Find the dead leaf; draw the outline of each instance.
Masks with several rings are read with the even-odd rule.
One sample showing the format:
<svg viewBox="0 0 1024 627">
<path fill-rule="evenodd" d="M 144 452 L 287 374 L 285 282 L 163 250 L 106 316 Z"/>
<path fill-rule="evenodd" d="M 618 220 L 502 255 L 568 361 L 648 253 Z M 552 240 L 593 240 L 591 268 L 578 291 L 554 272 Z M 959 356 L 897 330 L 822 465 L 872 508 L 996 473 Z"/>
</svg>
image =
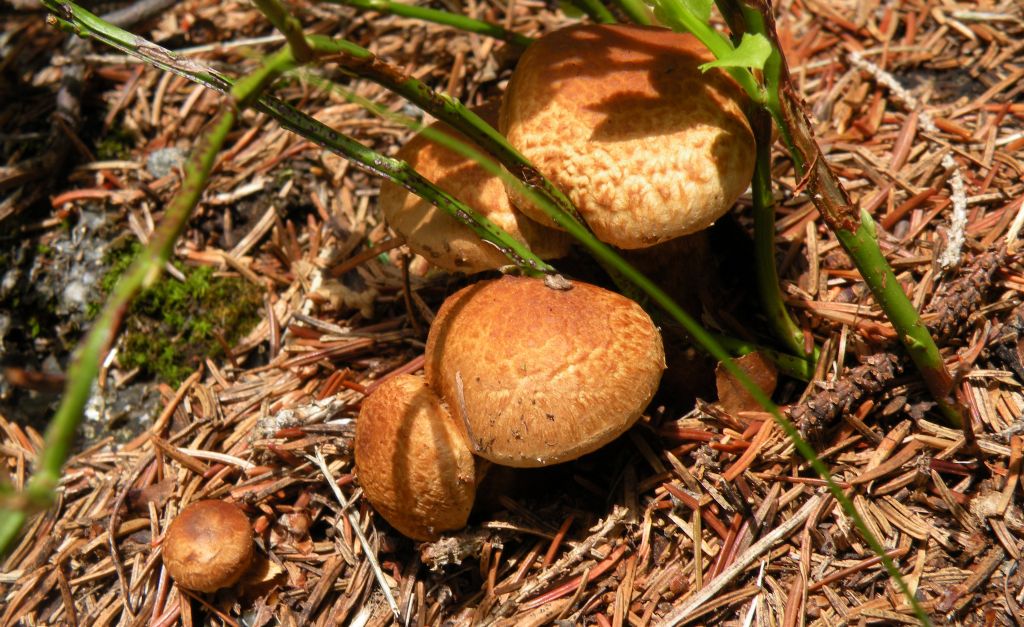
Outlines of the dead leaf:
<svg viewBox="0 0 1024 627">
<path fill-rule="evenodd" d="M 760 411 L 764 409 L 722 365 L 718 364 L 716 368 L 716 382 L 718 393 L 718 403 L 727 412 L 733 416 L 739 416 L 740 412 L 755 411 Z M 749 376 L 760 389 L 770 396 L 774 391 L 777 381 L 777 371 L 774 365 L 760 353 L 754 352 L 735 359 L 735 363 Z"/>
</svg>

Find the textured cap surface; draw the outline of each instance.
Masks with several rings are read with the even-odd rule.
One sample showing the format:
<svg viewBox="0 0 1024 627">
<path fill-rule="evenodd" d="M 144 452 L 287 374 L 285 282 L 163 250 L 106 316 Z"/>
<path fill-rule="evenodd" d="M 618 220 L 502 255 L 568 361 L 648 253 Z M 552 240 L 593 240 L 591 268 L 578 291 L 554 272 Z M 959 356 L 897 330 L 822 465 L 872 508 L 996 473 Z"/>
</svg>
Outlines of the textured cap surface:
<svg viewBox="0 0 1024 627">
<path fill-rule="evenodd" d="M 541 258 L 550 259 L 567 255 L 571 240 L 566 234 L 538 224 L 514 208 L 508 198 L 501 180 L 479 164 L 426 138 L 420 133 L 404 145 L 397 155 L 430 181 L 479 212 L 521 242 L 525 243 Z M 386 181 L 381 187 L 380 206 L 390 226 L 405 238 L 410 248 L 443 269 L 471 273 L 501 267 L 510 263 L 507 257 L 493 246 L 483 241 L 470 229 L 445 212 L 400 186 Z M 466 139 L 442 123 L 436 123 L 430 126 L 462 141 Z M 495 114 L 477 111 L 483 117 L 497 118 Z"/>
<path fill-rule="evenodd" d="M 169 573 L 179 586 L 192 590 L 207 592 L 234 585 L 248 568 L 253 558 L 253 530 L 245 513 L 235 505 L 221 500 L 205 500 L 190 504 L 172 521 L 164 536 L 162 554 L 163 562 Z"/>
<path fill-rule="evenodd" d="M 614 25 L 579 25 L 555 31 L 531 44 L 516 67 L 502 103 L 500 125 L 508 140 L 571 198 L 598 238 L 621 248 L 641 248 L 703 229 L 726 212 L 750 183 L 755 159 L 754 140 L 741 106 L 746 96 L 725 72 L 716 68 L 702 75 L 697 66 L 714 58 L 693 36 L 658 28 Z M 535 219 L 550 225 L 543 214 L 512 192 L 513 203 Z"/>
<path fill-rule="evenodd" d="M 665 362 L 660 334 L 647 314 L 633 301 L 609 291 L 577 281 L 566 291 L 550 289 L 541 280 L 506 276 L 501 279 L 474 284 L 449 297 L 440 309 L 428 336 L 425 365 L 428 382 L 446 401 L 458 424 L 469 423 L 476 454 L 498 464 L 522 467 L 543 466 L 573 459 L 601 447 L 628 429 L 641 414 L 656 391 Z"/>
<path fill-rule="evenodd" d="M 356 424 L 355 461 L 360 481 L 367 497 L 376 510 L 398 531 L 414 540 L 435 540 L 441 531 L 463 528 L 473 505 L 475 491 L 475 462 L 464 434 L 456 425 L 436 394 L 426 385 L 422 377 L 402 375 L 386 380 L 364 401 Z"/>
</svg>

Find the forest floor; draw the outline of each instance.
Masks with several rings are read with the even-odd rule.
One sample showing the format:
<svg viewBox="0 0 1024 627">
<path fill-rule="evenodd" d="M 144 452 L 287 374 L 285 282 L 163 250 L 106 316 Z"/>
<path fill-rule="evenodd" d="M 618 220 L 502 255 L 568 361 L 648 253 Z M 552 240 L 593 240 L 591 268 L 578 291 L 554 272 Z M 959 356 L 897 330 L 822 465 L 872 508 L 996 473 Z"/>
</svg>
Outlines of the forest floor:
<svg viewBox="0 0 1024 627">
<path fill-rule="evenodd" d="M 465 530 L 431 543 L 412 543 L 373 513 L 353 472 L 351 441 L 361 400 L 388 377 L 420 370 L 427 329 L 442 300 L 470 279 L 424 269 L 384 224 L 375 205 L 381 181 L 249 111 L 233 133 L 160 286 L 133 309 L 86 414 L 82 439 L 67 467 L 56 506 L 33 517 L 13 553 L 0 562 L 0 625 L 392 624 L 387 589 L 405 625 L 662 624 L 682 610 L 692 624 L 775 625 L 914 624 L 914 613 L 849 520 L 778 428 L 705 359 L 673 341 L 663 389 L 637 426 L 608 447 L 566 465 L 492 476 Z M 936 624 L 1024 625 L 1024 518 L 1020 482 L 1024 437 L 1024 269 L 1016 252 L 1024 211 L 1024 7 L 1013 0 L 972 3 L 791 0 L 777 6 L 780 40 L 823 149 L 855 201 L 875 218 L 883 251 L 940 344 L 973 429 L 966 433 L 944 424 L 884 317 L 810 201 L 781 149 L 775 155 L 778 260 L 787 304 L 823 352 L 813 383 L 780 377 L 772 396 L 800 424 Z M 19 1 L 0 5 L 0 366 L 0 477 L 21 488 L 41 452 L 41 431 L 60 396 L 71 351 L 138 242 L 145 243 L 182 180 L 181 160 L 224 101 L 221 95 L 50 27 L 37 4 Z M 350 38 L 437 89 L 475 105 L 499 97 L 521 51 L 513 45 L 431 24 L 322 3 L 298 3 L 307 31 Z M 222 497 L 243 504 L 257 531 L 261 567 L 241 585 L 207 596 L 173 586 L 159 559 L 161 534 L 185 503 Z M 131 25 L 134 33 L 239 77 L 282 41 L 250 3 L 188 0 Z M 702 322 L 736 337 L 772 342 L 755 296 L 749 193 L 712 230 Z M 275 85 L 276 95 L 379 151 L 393 155 L 411 133 L 311 81 L 294 78 Z M 443 3 L 533 37 L 575 21 L 541 1 Z M 348 79 L 329 63 L 317 72 L 386 108 L 422 118 L 418 110 L 373 83 Z M 579 251 L 564 266 L 569 274 L 608 284 Z M 959 235 L 966 242 L 948 269 L 938 259 Z M 314 460 L 319 454 L 340 489 L 337 495 Z M 354 531 L 363 529 L 378 569 Z M 966 223 L 950 222 L 954 208 L 965 211 Z"/>
</svg>

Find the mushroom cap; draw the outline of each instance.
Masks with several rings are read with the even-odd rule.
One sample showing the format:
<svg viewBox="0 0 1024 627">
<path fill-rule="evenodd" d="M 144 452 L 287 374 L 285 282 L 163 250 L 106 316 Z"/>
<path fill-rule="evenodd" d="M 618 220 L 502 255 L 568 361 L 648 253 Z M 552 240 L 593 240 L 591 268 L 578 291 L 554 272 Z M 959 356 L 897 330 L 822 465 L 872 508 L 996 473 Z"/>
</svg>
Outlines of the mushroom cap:
<svg viewBox="0 0 1024 627">
<path fill-rule="evenodd" d="M 572 239 L 564 233 L 541 225 L 514 208 L 508 198 L 501 179 L 476 162 L 429 139 L 421 133 L 415 136 L 400 149 L 396 157 L 404 160 L 427 179 L 489 219 L 517 240 L 526 244 L 541 258 L 552 259 L 568 255 Z M 389 225 L 405 238 L 411 249 L 445 270 L 472 273 L 509 265 L 509 259 L 495 247 L 483 241 L 469 228 L 444 211 L 396 184 L 385 181 L 380 192 L 380 207 Z M 467 139 L 443 123 L 437 122 L 428 127 L 469 144 Z M 496 122 L 496 111 L 477 110 L 487 122 Z"/>
<path fill-rule="evenodd" d="M 500 279 L 473 284 L 449 297 L 440 308 L 428 335 L 425 369 L 428 383 L 445 399 L 458 424 L 468 425 L 476 454 L 497 464 L 519 467 L 538 467 L 567 461 L 600 448 L 633 425 L 654 395 L 666 362 L 660 334 L 648 315 L 636 303 L 620 295 L 586 283 L 573 282 L 570 290 L 549 289 L 542 280 L 507 276 Z"/>
<path fill-rule="evenodd" d="M 365 495 L 377 511 L 400 533 L 415 540 L 436 540 L 440 532 L 464 527 L 473 505 L 476 483 L 475 461 L 464 434 L 456 425 L 441 401 L 420 376 L 400 375 L 384 381 L 363 403 L 356 423 L 355 446 L 355 464 Z"/>
<path fill-rule="evenodd" d="M 219 500 L 203 500 L 191 504 L 184 508 L 172 522 L 166 531 L 163 542 L 162 559 L 171 577 L 181 587 L 202 592 L 211 592 L 234 585 L 248 568 L 254 556 L 252 527 L 245 513 L 237 505 Z"/>
<path fill-rule="evenodd" d="M 742 108 L 747 97 L 726 72 L 716 68 L 702 74 L 697 66 L 714 58 L 695 37 L 659 28 L 617 25 L 578 25 L 555 31 L 537 40 L 528 48 L 515 69 L 502 102 L 500 127 L 511 143 L 572 200 L 599 240 L 627 249 L 645 247 L 706 228 L 727 211 L 750 183 L 755 161 L 754 139 Z M 541 211 L 510 189 L 513 203 L 532 218 L 553 226 Z"/>
</svg>

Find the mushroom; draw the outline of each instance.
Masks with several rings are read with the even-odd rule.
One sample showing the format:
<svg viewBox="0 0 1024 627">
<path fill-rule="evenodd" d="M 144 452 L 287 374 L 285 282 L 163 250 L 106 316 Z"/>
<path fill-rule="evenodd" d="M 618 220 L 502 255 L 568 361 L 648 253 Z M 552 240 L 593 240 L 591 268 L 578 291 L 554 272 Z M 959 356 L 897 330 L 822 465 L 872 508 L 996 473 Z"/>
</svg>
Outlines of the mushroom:
<svg viewBox="0 0 1024 627">
<path fill-rule="evenodd" d="M 397 155 L 425 177 L 493 222 L 516 239 L 526 244 L 541 258 L 552 259 L 567 255 L 572 241 L 566 234 L 543 226 L 525 216 L 510 204 L 501 179 L 476 162 L 429 139 L 422 132 L 406 143 Z M 405 239 L 412 250 L 445 270 L 472 273 L 508 265 L 509 259 L 495 247 L 483 241 L 469 228 L 447 213 L 398 185 L 386 181 L 381 187 L 380 207 L 389 225 Z M 467 139 L 442 123 L 434 123 L 430 128 L 466 143 Z M 496 112 L 493 108 L 476 110 L 488 122 L 496 122 Z"/>
<path fill-rule="evenodd" d="M 698 66 L 714 58 L 694 36 L 652 27 L 613 25 L 578 25 L 556 31 L 533 42 L 514 71 L 502 103 L 499 126 L 513 145 L 572 200 L 598 239 L 627 250 L 646 247 L 706 228 L 727 211 L 750 183 L 755 160 L 754 139 L 744 113 L 745 94 L 725 72 L 716 68 L 702 74 Z M 554 227 L 546 215 L 510 188 L 513 204 L 535 220 Z"/>
<path fill-rule="evenodd" d="M 542 280 L 508 276 L 496 280 L 477 283 L 454 294 L 443 303 L 430 330 L 425 351 L 427 382 L 447 403 L 457 422 L 463 425 L 477 454 L 496 464 L 518 467 L 535 467 L 569 461 L 603 446 L 632 426 L 652 399 L 666 363 L 661 338 L 650 317 L 634 302 L 618 294 L 581 282 L 573 282 L 568 290 L 550 289 Z"/>
<path fill-rule="evenodd" d="M 219 500 L 203 500 L 191 504 L 184 508 L 172 522 L 164 535 L 162 557 L 166 569 L 175 582 L 181 587 L 202 592 L 211 592 L 234 585 L 249 567 L 254 555 L 252 528 L 246 515 L 237 505 Z"/>
<path fill-rule="evenodd" d="M 476 482 L 475 461 L 466 438 L 436 394 L 426 384 L 421 376 L 401 375 L 386 380 L 364 400 L 356 424 L 355 445 L 355 465 L 365 494 L 378 513 L 402 534 L 416 540 L 435 540 L 440 532 L 464 527 L 474 501 Z"/>
</svg>

